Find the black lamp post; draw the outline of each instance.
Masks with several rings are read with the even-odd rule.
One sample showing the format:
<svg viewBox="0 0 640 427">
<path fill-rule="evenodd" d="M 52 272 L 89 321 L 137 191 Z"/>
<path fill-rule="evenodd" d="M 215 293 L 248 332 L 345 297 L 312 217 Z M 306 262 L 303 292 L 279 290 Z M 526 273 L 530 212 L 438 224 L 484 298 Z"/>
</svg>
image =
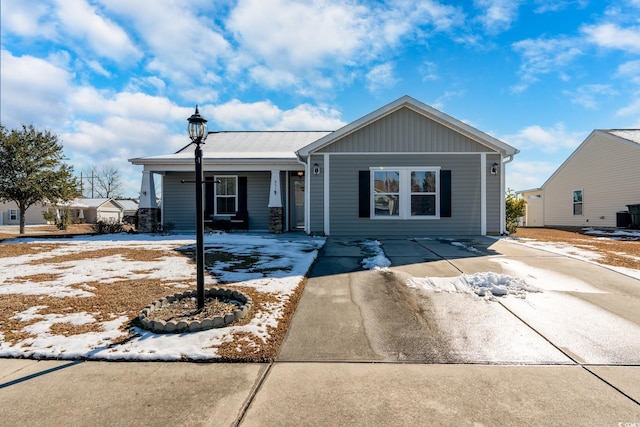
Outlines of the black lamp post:
<svg viewBox="0 0 640 427">
<path fill-rule="evenodd" d="M 196 254 L 197 276 L 197 306 L 199 310 L 204 308 L 205 301 L 204 294 L 204 234 L 203 211 L 203 190 L 202 153 L 201 146 L 208 136 L 207 121 L 199 113 L 197 105 L 195 112 L 188 120 L 188 133 L 191 140 L 196 145 L 195 152 L 195 175 L 196 197 Z"/>
</svg>

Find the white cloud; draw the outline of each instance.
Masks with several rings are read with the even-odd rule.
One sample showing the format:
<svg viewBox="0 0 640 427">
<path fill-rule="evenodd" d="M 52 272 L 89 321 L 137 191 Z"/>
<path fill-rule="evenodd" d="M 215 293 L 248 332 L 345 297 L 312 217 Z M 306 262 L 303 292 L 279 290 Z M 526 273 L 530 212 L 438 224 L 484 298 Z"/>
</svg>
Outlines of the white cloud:
<svg viewBox="0 0 640 427">
<path fill-rule="evenodd" d="M 8 34 L 14 34 L 28 38 L 34 38 L 43 37 L 48 39 L 54 37 L 57 33 L 54 25 L 46 19 L 51 13 L 50 6 L 46 4 L 21 0 L 3 0 L 0 3 L 0 23 L 3 33 Z"/>
<path fill-rule="evenodd" d="M 467 92 L 464 90 L 456 90 L 458 91 L 451 90 L 447 90 L 434 101 L 431 105 L 436 109 L 443 110 L 447 101 L 451 100 L 451 99 L 463 96 Z M 473 124 L 466 122 L 471 125 Z"/>
<path fill-rule="evenodd" d="M 520 68 L 522 83 L 511 89 L 517 92 L 522 91 L 538 79 L 537 75 L 556 73 L 562 78 L 566 80 L 565 68 L 569 65 L 579 56 L 583 53 L 579 46 L 579 40 L 568 38 L 541 38 L 539 39 L 528 39 L 517 42 L 512 45 L 515 51 L 519 53 L 522 57 L 522 64 Z"/>
<path fill-rule="evenodd" d="M 403 41 L 412 38 L 428 38 L 427 31 L 447 31 L 463 23 L 463 14 L 456 8 L 428 0 L 398 0 L 388 3 L 359 3 L 330 0 L 296 1 L 275 0 L 241 0 L 229 16 L 226 27 L 233 35 L 238 45 L 237 54 L 230 66 L 236 74 L 247 68 L 253 80 L 270 88 L 289 87 L 313 93 L 309 88 L 315 88 L 317 92 L 325 92 L 338 85 L 353 79 L 352 71 L 387 58 L 393 50 L 401 46 Z"/>
<path fill-rule="evenodd" d="M 142 57 L 142 53 L 138 49 L 127 34 L 120 26 L 109 19 L 99 14 L 97 8 L 89 4 L 84 0 L 55 0 L 57 8 L 56 13 L 64 32 L 72 36 L 78 41 L 87 42 L 92 51 L 101 57 L 110 59 L 117 62 L 126 62 L 135 61 Z"/>
<path fill-rule="evenodd" d="M 640 127 L 640 92 L 635 92 L 631 94 L 631 100 L 629 104 L 621 108 L 616 111 L 616 115 L 620 117 L 635 117 L 635 122 L 629 127 L 638 128 Z"/>
<path fill-rule="evenodd" d="M 523 152 L 527 150 L 534 150 L 537 152 L 553 153 L 565 149 L 573 149 L 579 145 L 583 140 L 585 136 L 583 132 L 573 132 L 567 131 L 564 124 L 560 122 L 549 128 L 544 128 L 538 125 L 532 125 L 521 129 L 518 133 L 504 136 L 499 139 L 506 142 L 511 145 L 517 147 Z"/>
<path fill-rule="evenodd" d="M 617 49 L 634 53 L 640 52 L 640 27 L 623 28 L 613 23 L 602 24 L 589 26 L 584 26 L 581 30 L 587 37 L 589 41 L 601 47 L 612 49 Z"/>
<path fill-rule="evenodd" d="M 379 92 L 379 91 L 393 87 L 399 80 L 395 77 L 394 70 L 394 65 L 391 63 L 384 63 L 386 64 L 381 64 L 374 67 L 366 74 L 366 84 L 369 91 L 373 93 Z"/>
<path fill-rule="evenodd" d="M 538 13 L 557 12 L 563 10 L 575 5 L 579 8 L 584 8 L 589 4 L 588 0 L 536 0 L 535 3 L 537 6 L 534 13 Z"/>
<path fill-rule="evenodd" d="M 280 0 L 241 0 L 231 14 L 227 26 L 233 32 L 242 50 L 246 49 L 256 55 L 258 61 L 263 62 L 271 68 L 282 68 L 294 70 L 322 67 L 328 64 L 353 63 L 355 57 L 362 55 L 358 51 L 368 36 L 370 28 L 367 11 L 364 7 L 342 2 L 332 3 L 327 1 L 295 2 Z"/>
<path fill-rule="evenodd" d="M 0 73 L 2 77 L 2 95 L 0 99 L 0 116 L 2 124 L 10 128 L 14 128 L 21 124 L 27 124 L 32 123 L 38 126 L 46 126 L 57 125 L 66 120 L 69 111 L 64 101 L 71 87 L 73 75 L 65 69 L 56 66 L 46 60 L 27 55 L 19 57 L 14 56 L 8 51 L 2 49 L 0 60 Z"/>
<path fill-rule="evenodd" d="M 517 18 L 518 11 L 521 1 L 519 0 L 474 0 L 474 3 L 477 8 L 481 9 L 485 12 L 477 18 L 482 24 L 488 34 L 497 34 L 508 30 Z"/>
<path fill-rule="evenodd" d="M 570 98 L 572 103 L 580 105 L 587 109 L 594 110 L 598 109 L 599 104 L 604 98 L 619 94 L 610 84 L 592 84 L 580 86 L 573 91 L 565 90 L 562 94 Z"/>
<path fill-rule="evenodd" d="M 520 155 L 516 156 L 513 162 L 507 164 L 506 169 L 507 173 L 506 180 L 506 187 L 515 191 L 519 191 L 541 187 L 559 166 L 561 163 L 556 162 L 534 161 L 527 161 L 525 156 Z"/>
<path fill-rule="evenodd" d="M 212 130 L 217 125 L 218 129 L 229 130 L 334 130 L 346 124 L 340 119 L 340 113 L 336 110 L 323 106 L 315 106 L 304 104 L 289 110 L 282 110 L 269 100 L 250 103 L 244 103 L 235 99 L 224 104 L 213 106 L 204 106 L 201 110 L 203 115 L 209 118 L 209 129 Z"/>
<path fill-rule="evenodd" d="M 99 0 L 105 9 L 131 22 L 132 28 L 147 53 L 148 59 L 146 67 L 148 71 L 160 78 L 169 80 L 174 92 L 179 96 L 185 95 L 183 89 L 192 88 L 197 90 L 188 93 L 191 100 L 199 103 L 216 98 L 213 86 L 221 81 L 221 71 L 220 60 L 231 57 L 231 46 L 213 22 L 214 16 L 207 16 L 213 12 L 194 7 L 188 7 L 178 2 L 163 2 L 160 6 L 157 2 L 145 1 L 115 0 Z M 201 96 L 191 97 L 199 92 Z"/>
</svg>

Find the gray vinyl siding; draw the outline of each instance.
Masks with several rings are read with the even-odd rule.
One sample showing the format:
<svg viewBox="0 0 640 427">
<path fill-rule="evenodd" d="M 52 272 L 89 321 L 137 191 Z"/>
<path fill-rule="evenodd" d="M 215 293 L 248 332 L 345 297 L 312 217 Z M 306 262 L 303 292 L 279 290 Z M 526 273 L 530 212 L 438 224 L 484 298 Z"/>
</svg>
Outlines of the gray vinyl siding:
<svg viewBox="0 0 640 427">
<path fill-rule="evenodd" d="M 313 155 L 310 162 L 311 166 L 310 179 L 310 191 L 311 197 L 309 213 L 310 229 L 312 234 L 325 234 L 324 225 L 324 175 L 326 172 L 324 163 L 324 159 L 322 155 Z M 321 169 L 321 173 L 318 175 L 314 175 L 312 171 L 314 163 L 318 163 Z"/>
<path fill-rule="evenodd" d="M 162 183 L 163 213 L 162 211 L 163 225 L 173 224 L 176 230 L 192 231 L 195 230 L 195 191 L 194 184 L 190 183 L 181 183 L 180 180 L 185 180 L 194 181 L 194 173 L 175 173 L 167 172 L 163 178 Z"/>
<path fill-rule="evenodd" d="M 193 173 L 177 173 L 167 172 L 163 179 L 163 205 L 163 224 L 173 223 L 176 230 L 189 231 L 195 230 L 195 191 L 193 183 L 180 183 L 181 180 L 194 181 Z M 249 213 L 249 229 L 256 231 L 268 231 L 268 223 L 269 213 L 268 209 L 270 180 L 270 172 L 224 172 L 219 175 L 247 176 L 247 209 Z M 205 172 L 204 177 L 214 176 L 214 173 Z"/>
<path fill-rule="evenodd" d="M 500 230 L 500 207 L 502 200 L 500 193 L 500 175 L 504 172 L 500 157 L 499 155 L 487 155 L 486 175 L 487 185 L 487 199 L 486 203 L 487 211 L 487 234 L 498 234 L 503 230 Z M 491 167 L 495 163 L 500 164 L 497 175 L 492 175 L 490 171 Z"/>
<path fill-rule="evenodd" d="M 402 108 L 371 123 L 357 131 L 323 148 L 318 152 L 329 153 L 341 153 L 350 152 L 373 153 L 396 152 L 400 153 L 417 152 L 439 152 L 443 153 L 452 152 L 489 152 L 494 151 L 487 147 L 467 137 L 408 108 Z"/>
<path fill-rule="evenodd" d="M 332 155 L 330 159 L 330 234 L 336 236 L 366 236 L 371 237 L 389 235 L 477 235 L 481 233 L 480 166 L 480 156 L 476 154 L 423 154 L 418 153 L 409 155 Z M 368 170 L 372 167 L 383 166 L 387 167 L 400 166 L 439 166 L 443 170 L 452 170 L 452 217 L 448 218 L 421 220 L 412 219 L 404 220 L 385 220 L 358 217 L 358 170 Z M 314 199 L 319 199 L 317 194 L 312 193 Z"/>
</svg>

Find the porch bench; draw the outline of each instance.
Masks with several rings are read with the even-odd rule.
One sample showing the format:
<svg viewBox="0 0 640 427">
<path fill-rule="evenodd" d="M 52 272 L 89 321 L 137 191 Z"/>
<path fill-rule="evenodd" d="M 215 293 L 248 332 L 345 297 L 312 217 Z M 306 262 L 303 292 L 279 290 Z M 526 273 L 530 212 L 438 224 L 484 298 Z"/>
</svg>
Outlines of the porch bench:
<svg viewBox="0 0 640 427">
<path fill-rule="evenodd" d="M 235 215 L 230 218 L 230 228 L 248 231 L 249 220 L 248 211 L 237 211 Z"/>
</svg>

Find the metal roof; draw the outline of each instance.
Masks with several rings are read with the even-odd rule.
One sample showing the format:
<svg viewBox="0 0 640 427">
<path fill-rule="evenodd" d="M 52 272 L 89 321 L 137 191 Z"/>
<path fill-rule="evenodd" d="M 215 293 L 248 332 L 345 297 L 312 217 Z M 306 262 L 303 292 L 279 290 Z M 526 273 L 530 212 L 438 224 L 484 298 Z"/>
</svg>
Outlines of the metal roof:
<svg viewBox="0 0 640 427">
<path fill-rule="evenodd" d="M 640 144 L 640 129 L 613 129 L 605 131 L 606 132 L 624 139 Z"/>
</svg>

